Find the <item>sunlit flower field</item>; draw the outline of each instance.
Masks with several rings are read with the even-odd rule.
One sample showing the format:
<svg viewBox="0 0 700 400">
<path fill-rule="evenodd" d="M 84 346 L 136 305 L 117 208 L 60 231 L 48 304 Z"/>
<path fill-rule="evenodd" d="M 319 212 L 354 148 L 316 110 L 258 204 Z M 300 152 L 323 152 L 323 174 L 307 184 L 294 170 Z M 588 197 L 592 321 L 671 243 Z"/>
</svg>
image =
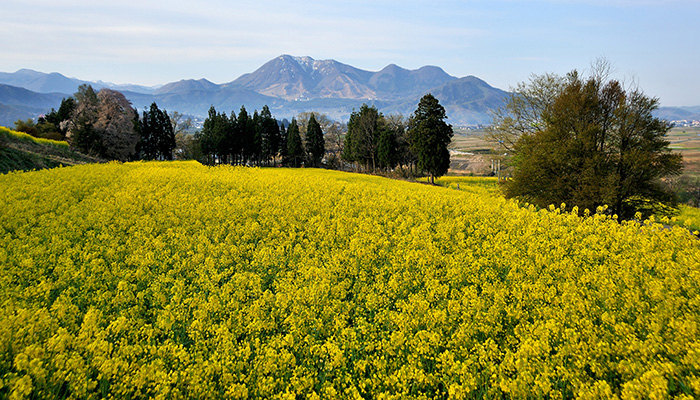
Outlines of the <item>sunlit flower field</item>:
<svg viewBox="0 0 700 400">
<path fill-rule="evenodd" d="M 0 176 L 0 398 L 277 398 L 281 399 L 540 398 L 692 399 L 700 397 L 700 242 L 688 230 L 651 223 L 621 223 L 599 214 L 588 217 L 574 209 L 528 210 L 487 191 L 454 190 L 363 175 L 312 169 L 253 169 L 238 167 L 206 167 L 193 162 L 88 165 Z"/>
</svg>

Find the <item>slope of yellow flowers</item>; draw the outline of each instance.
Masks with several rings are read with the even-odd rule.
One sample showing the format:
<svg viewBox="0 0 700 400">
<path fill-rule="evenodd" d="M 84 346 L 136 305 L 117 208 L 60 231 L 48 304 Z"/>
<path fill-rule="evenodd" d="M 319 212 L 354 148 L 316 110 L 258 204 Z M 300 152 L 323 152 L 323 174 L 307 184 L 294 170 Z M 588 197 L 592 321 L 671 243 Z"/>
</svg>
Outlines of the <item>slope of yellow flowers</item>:
<svg viewBox="0 0 700 400">
<path fill-rule="evenodd" d="M 455 398 L 552 398 L 691 399 L 700 397 L 700 244 L 685 228 L 665 229 L 659 224 L 618 223 L 599 214 L 586 219 L 575 212 L 524 209 L 499 197 L 334 171 L 208 167 L 189 162 L 90 165 L 0 176 L 0 398 L 193 398 L 354 399 Z"/>
</svg>

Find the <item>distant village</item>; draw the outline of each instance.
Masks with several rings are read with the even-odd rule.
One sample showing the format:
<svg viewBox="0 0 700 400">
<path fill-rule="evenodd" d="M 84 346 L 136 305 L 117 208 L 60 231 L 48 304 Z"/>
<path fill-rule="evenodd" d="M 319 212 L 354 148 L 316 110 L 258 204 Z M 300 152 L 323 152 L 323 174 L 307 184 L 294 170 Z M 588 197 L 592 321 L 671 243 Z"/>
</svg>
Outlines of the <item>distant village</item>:
<svg viewBox="0 0 700 400">
<path fill-rule="evenodd" d="M 670 122 L 675 126 L 673 127 L 700 127 L 700 120 L 675 120 Z"/>
</svg>

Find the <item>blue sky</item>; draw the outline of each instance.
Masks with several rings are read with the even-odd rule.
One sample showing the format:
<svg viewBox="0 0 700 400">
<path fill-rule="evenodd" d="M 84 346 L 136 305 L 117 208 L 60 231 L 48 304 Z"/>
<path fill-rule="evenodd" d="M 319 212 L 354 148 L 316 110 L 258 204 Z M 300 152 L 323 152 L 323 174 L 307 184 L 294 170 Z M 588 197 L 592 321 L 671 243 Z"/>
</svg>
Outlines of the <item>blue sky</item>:
<svg viewBox="0 0 700 400">
<path fill-rule="evenodd" d="M 273 1 L 49 0 L 2 0 L 0 7 L 0 71 L 11 72 L 24 67 L 46 72 L 57 72 L 87 80 L 103 80 L 118 83 L 160 84 L 186 78 L 206 78 L 217 83 L 228 82 L 281 54 L 306 55 L 318 59 L 334 59 L 363 69 L 378 70 L 391 63 L 412 69 L 425 65 L 438 65 L 454 76 L 476 75 L 496 87 L 508 89 L 532 75 L 548 72 L 564 73 L 575 68 L 584 71 L 596 58 L 605 57 L 614 66 L 614 77 L 637 85 L 649 95 L 660 98 L 662 105 L 700 105 L 700 0 L 660 0 L 438 1 Z"/>
</svg>

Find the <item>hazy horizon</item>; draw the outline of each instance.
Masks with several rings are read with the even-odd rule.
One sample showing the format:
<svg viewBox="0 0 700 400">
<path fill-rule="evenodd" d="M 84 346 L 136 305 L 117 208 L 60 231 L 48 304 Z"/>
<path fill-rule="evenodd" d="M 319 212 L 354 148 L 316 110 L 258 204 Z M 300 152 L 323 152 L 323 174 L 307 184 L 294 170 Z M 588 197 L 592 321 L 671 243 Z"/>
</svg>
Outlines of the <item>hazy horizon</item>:
<svg viewBox="0 0 700 400">
<path fill-rule="evenodd" d="M 144 4 L 133 1 L 104 1 L 97 4 L 82 0 L 69 0 L 58 3 L 44 0 L 6 0 L 0 8 L 9 19 L 0 27 L 3 37 L 0 71 L 11 72 L 24 68 L 57 73 L 83 80 L 154 86 L 184 79 L 206 79 L 215 83 L 229 82 L 280 55 L 308 56 L 318 60 L 331 59 L 373 72 L 393 63 L 409 70 L 432 64 L 457 77 L 474 75 L 506 91 L 535 73 L 565 73 L 573 69 L 586 70 L 594 59 L 604 57 L 612 64 L 614 78 L 635 82 L 649 95 L 659 98 L 662 106 L 700 106 L 700 77 L 695 70 L 700 63 L 699 27 L 700 3 L 693 1 L 580 0 L 576 1 L 438 1 L 427 4 L 417 1 L 359 1 L 351 3 L 293 2 L 203 1 L 192 8 L 191 3 L 155 1 Z"/>
</svg>

